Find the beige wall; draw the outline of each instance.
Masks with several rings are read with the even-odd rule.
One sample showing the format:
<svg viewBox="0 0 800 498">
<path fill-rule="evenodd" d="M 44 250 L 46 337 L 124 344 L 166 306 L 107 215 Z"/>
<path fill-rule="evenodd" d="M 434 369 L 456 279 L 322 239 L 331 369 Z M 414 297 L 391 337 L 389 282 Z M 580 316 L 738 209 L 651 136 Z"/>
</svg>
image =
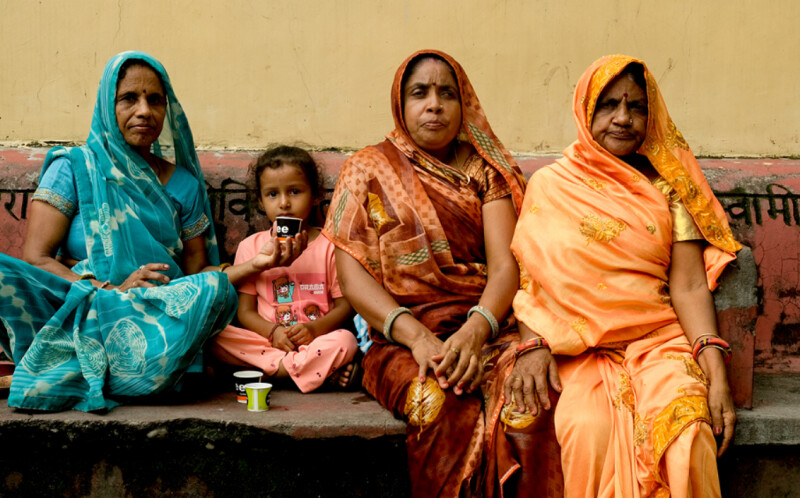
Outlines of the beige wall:
<svg viewBox="0 0 800 498">
<path fill-rule="evenodd" d="M 120 50 L 139 49 L 151 53 L 165 64 L 192 126 L 199 148 L 255 149 L 279 142 L 302 143 L 314 148 L 356 148 L 378 141 L 392 127 L 388 94 L 395 67 L 417 48 L 441 48 L 463 63 L 498 135 L 515 153 L 557 153 L 576 136 L 571 116 L 571 94 L 578 76 L 591 61 L 606 53 L 626 53 L 643 58 L 657 76 L 674 120 L 698 154 L 728 156 L 751 155 L 776 156 L 800 155 L 800 56 L 800 4 L 795 0 L 736 0 L 492 1 L 268 0 L 257 1 L 191 0 L 82 0 L 0 0 L 0 145 L 12 146 L 37 141 L 83 141 L 87 135 L 98 82 L 105 61 Z"/>
</svg>

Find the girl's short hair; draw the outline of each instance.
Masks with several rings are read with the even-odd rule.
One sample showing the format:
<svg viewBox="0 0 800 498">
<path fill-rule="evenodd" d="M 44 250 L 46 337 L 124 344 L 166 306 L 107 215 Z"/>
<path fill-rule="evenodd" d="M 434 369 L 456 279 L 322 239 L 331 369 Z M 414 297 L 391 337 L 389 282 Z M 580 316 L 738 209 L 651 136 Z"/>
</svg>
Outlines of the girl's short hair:
<svg viewBox="0 0 800 498">
<path fill-rule="evenodd" d="M 320 173 L 318 165 L 307 151 L 298 147 L 282 145 L 267 150 L 258 157 L 250 166 L 252 179 L 260 196 L 261 189 L 261 174 L 266 169 L 277 169 L 286 165 L 299 167 L 304 173 L 311 188 L 314 199 L 318 200 L 322 198 L 322 183 L 323 179 Z"/>
</svg>

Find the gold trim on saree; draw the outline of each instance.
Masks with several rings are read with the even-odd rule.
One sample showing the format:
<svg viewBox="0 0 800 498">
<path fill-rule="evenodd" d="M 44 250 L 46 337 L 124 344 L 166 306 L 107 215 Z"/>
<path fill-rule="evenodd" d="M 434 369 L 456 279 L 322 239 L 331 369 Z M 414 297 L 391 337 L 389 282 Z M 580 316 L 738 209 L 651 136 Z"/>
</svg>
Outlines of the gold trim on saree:
<svg viewBox="0 0 800 498">
<path fill-rule="evenodd" d="M 710 415 L 706 396 L 699 395 L 681 397 L 674 400 L 657 415 L 653 422 L 653 448 L 655 459 L 655 465 L 656 481 L 663 485 L 667 485 L 660 472 L 660 461 L 669 445 L 681 434 L 686 427 L 695 422 L 704 422 L 711 424 Z"/>
<path fill-rule="evenodd" d="M 619 410 L 623 408 L 633 414 L 635 411 L 636 400 L 632 389 L 630 376 L 624 372 L 620 372 L 617 390 L 612 400 L 612 403 L 615 408 Z"/>
<path fill-rule="evenodd" d="M 708 388 L 710 384 L 700 365 L 690 355 L 682 355 L 667 353 L 665 356 L 666 359 L 676 360 L 682 362 L 686 370 L 686 374 L 694 379 Z"/>
</svg>

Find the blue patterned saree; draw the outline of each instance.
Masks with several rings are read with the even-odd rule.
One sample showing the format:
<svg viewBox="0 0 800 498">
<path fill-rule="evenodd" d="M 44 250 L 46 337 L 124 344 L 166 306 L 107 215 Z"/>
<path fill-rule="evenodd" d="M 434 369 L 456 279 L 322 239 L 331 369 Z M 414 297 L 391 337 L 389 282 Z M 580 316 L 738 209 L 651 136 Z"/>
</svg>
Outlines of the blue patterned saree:
<svg viewBox="0 0 800 498">
<path fill-rule="evenodd" d="M 148 263 L 168 263 L 170 284 L 151 288 L 137 288 L 124 292 L 96 288 L 87 280 L 71 282 L 0 253 L 0 321 L 0 344 L 17 365 L 8 401 L 10 406 L 27 409 L 46 410 L 78 409 L 86 411 L 109 409 L 127 398 L 155 395 L 174 386 L 197 355 L 205 341 L 227 325 L 237 309 L 236 293 L 223 272 L 208 272 L 184 276 L 180 266 L 183 248 L 179 215 L 161 183 L 142 157 L 126 143 L 116 123 L 115 96 L 120 65 L 128 59 L 140 59 L 152 67 L 161 78 L 168 102 L 164 128 L 152 151 L 190 172 L 198 181 L 209 221 L 212 217 L 201 171 L 188 124 L 161 63 L 143 52 L 125 52 L 110 59 L 103 73 L 87 145 L 69 149 L 57 146 L 48 153 L 43 171 L 58 157 L 68 158 L 75 177 L 88 257 L 72 268 L 77 274 L 90 274 L 118 286 L 141 265 Z M 212 223 L 205 233 L 207 254 L 212 265 L 220 262 Z"/>
</svg>

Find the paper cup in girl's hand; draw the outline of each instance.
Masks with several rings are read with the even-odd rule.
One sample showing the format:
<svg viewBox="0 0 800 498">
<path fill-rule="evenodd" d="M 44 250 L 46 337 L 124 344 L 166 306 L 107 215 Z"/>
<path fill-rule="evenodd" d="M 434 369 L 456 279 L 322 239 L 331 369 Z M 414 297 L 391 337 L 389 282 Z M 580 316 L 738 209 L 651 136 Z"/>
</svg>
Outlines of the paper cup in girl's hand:
<svg viewBox="0 0 800 498">
<path fill-rule="evenodd" d="M 241 403 L 247 403 L 247 396 L 245 386 L 247 384 L 261 381 L 263 375 L 261 371 L 248 370 L 243 371 L 238 371 L 233 374 L 234 375 L 235 389 L 237 397 L 237 401 Z"/>
<path fill-rule="evenodd" d="M 270 400 L 270 392 L 273 384 L 257 382 L 259 383 L 250 383 L 245 385 L 247 396 L 247 407 L 248 411 L 261 412 L 269 410 Z"/>
<path fill-rule="evenodd" d="M 276 228 L 277 232 L 277 237 L 279 241 L 284 241 L 297 235 L 300 231 L 303 220 L 299 218 L 278 216 L 276 219 L 277 224 Z"/>
</svg>

